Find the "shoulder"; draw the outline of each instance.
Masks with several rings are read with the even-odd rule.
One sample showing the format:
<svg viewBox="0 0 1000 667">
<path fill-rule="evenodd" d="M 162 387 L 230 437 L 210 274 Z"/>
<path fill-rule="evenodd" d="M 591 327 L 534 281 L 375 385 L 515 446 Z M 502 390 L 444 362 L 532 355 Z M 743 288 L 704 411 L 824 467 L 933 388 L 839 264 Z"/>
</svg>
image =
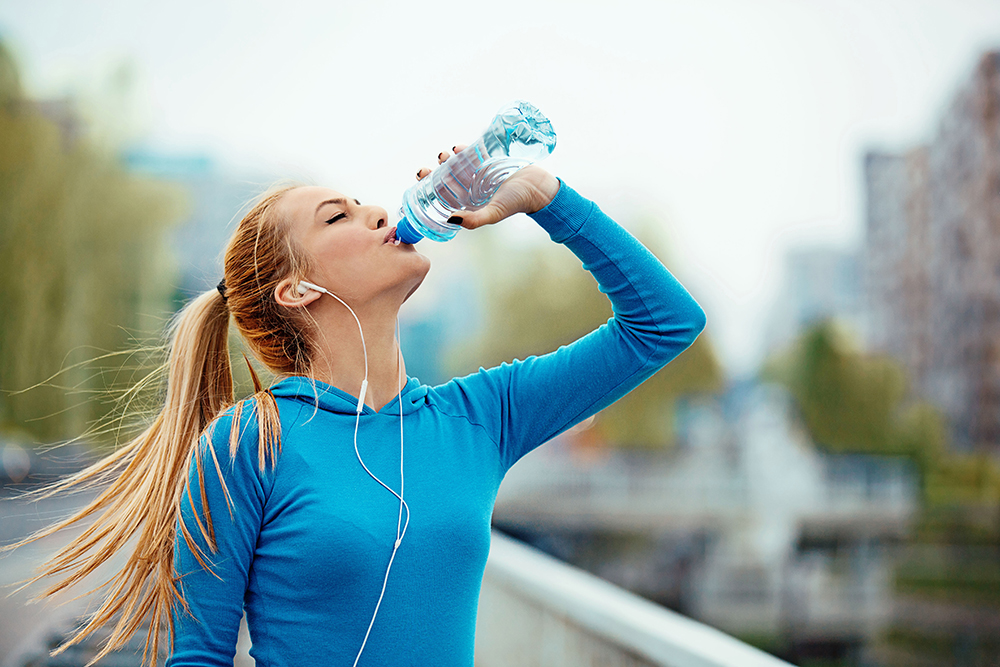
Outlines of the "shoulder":
<svg viewBox="0 0 1000 667">
<path fill-rule="evenodd" d="M 505 362 L 487 369 L 480 367 L 476 372 L 463 376 L 454 378 L 446 383 L 430 388 L 428 392 L 428 403 L 450 416 L 461 417 L 485 427 L 492 432 L 496 421 L 503 418 L 504 406 L 508 404 L 512 386 L 512 378 L 520 366 L 534 357 L 530 357 L 524 361 L 516 359 L 511 362 Z"/>
<path fill-rule="evenodd" d="M 466 407 L 483 402 L 492 402 L 497 395 L 502 383 L 500 376 L 503 372 L 502 367 L 487 369 L 480 367 L 478 371 L 464 376 L 452 378 L 448 382 L 428 388 L 428 402 L 443 408 L 457 408 Z"/>
<path fill-rule="evenodd" d="M 282 430 L 280 409 L 274 397 L 265 393 L 243 399 L 225 409 L 210 422 L 200 438 L 200 449 L 202 454 L 210 452 L 217 460 L 229 462 L 233 466 L 247 465 L 258 468 L 263 472 L 269 462 L 275 464 L 280 451 Z"/>
<path fill-rule="evenodd" d="M 226 445 L 233 439 L 241 443 L 258 435 L 258 426 L 256 416 L 258 408 L 258 402 L 254 396 L 239 401 L 225 409 L 213 419 L 204 430 L 202 440 L 203 446 L 211 446 L 215 448 Z"/>
</svg>

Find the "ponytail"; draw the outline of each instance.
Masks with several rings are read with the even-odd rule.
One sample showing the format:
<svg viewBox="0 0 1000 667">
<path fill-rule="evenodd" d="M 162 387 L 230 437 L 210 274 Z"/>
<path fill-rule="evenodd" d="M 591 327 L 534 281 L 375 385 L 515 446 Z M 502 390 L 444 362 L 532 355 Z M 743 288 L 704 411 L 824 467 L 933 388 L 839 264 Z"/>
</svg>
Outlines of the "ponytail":
<svg viewBox="0 0 1000 667">
<path fill-rule="evenodd" d="M 82 471 L 46 487 L 38 497 L 48 497 L 64 491 L 107 484 L 102 493 L 75 514 L 7 548 L 12 549 L 89 520 L 86 530 L 41 565 L 37 574 L 25 586 L 50 576 L 58 580 L 37 596 L 47 598 L 76 585 L 119 552 L 129 552 L 126 561 L 116 573 L 90 593 L 101 591 L 102 603 L 68 641 L 53 651 L 53 656 L 78 643 L 103 626 L 113 623 L 111 634 L 88 666 L 124 645 L 147 620 L 149 624 L 142 661 L 155 667 L 165 628 L 167 647 L 173 643 L 173 612 L 186 605 L 181 597 L 174 568 L 174 549 L 178 525 L 188 545 L 194 547 L 190 530 L 179 521 L 181 494 L 192 494 L 187 471 L 195 466 L 202 496 L 204 492 L 202 450 L 197 444 L 202 433 L 222 411 L 234 404 L 232 372 L 228 346 L 229 311 L 222 295 L 214 289 L 197 297 L 179 313 L 169 330 L 168 375 L 164 407 L 146 430 L 110 455 Z M 262 389 L 252 368 L 260 433 L 259 455 L 262 469 L 268 454 L 274 462 L 279 433 L 277 407 L 272 396 Z M 195 521 L 210 548 L 215 551 L 214 531 L 207 512 Z M 238 443 L 241 403 L 237 408 L 229 443 L 234 451 Z"/>
<path fill-rule="evenodd" d="M 233 419 L 229 435 L 230 455 L 236 455 L 246 405 L 258 421 L 258 456 L 261 472 L 269 459 L 273 466 L 280 450 L 280 424 L 277 403 L 250 366 L 255 393 L 252 399 L 234 404 L 233 381 L 228 345 L 230 316 L 251 351 L 275 374 L 307 374 L 311 359 L 302 319 L 278 306 L 272 294 L 284 276 L 306 274 L 307 260 L 287 235 L 287 223 L 277 211 L 278 200 L 296 185 L 286 185 L 265 192 L 238 225 L 225 250 L 224 288 L 202 293 L 179 313 L 169 330 L 166 395 L 162 410 L 142 433 L 99 462 L 34 494 L 39 500 L 65 491 L 104 487 L 99 496 L 73 515 L 0 551 L 36 541 L 71 526 L 86 524 L 86 530 L 39 567 L 38 574 L 24 586 L 50 576 L 57 581 L 37 596 L 45 599 L 77 584 L 121 551 L 128 554 L 124 566 L 91 593 L 99 591 L 104 600 L 82 628 L 52 653 L 57 654 L 91 635 L 101 626 L 113 624 L 112 632 L 88 667 L 121 646 L 148 620 L 143 663 L 155 667 L 165 629 L 167 646 L 173 645 L 173 613 L 188 608 L 178 588 L 173 556 L 177 540 L 182 538 L 203 567 L 209 568 L 204 554 L 192 537 L 195 527 L 211 551 L 216 551 L 215 532 L 207 507 L 194 518 L 194 527 L 185 525 L 180 512 L 181 497 L 205 499 L 203 453 L 197 442 L 223 411 L 232 407 Z M 135 386 L 141 389 L 162 372 L 162 367 Z M 197 472 L 198 490 L 191 489 L 192 469 Z M 219 472 L 214 448 L 205 448 Z M 229 497 L 220 472 L 219 479 L 228 502 Z"/>
</svg>

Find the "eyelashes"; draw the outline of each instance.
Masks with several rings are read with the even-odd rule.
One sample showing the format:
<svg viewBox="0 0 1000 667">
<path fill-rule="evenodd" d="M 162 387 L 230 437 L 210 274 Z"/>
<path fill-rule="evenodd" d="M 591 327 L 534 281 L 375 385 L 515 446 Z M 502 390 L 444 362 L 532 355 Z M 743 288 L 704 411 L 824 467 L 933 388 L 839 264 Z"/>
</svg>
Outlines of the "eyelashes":
<svg viewBox="0 0 1000 667">
<path fill-rule="evenodd" d="M 332 224 L 346 218 L 346 212 L 340 212 L 325 222 L 328 224 Z M 335 203 L 344 204 L 343 200 L 339 200 L 335 201 L 327 202 L 328 203 Z M 361 205 L 360 200 L 354 199 L 355 204 L 360 207 Z"/>
</svg>

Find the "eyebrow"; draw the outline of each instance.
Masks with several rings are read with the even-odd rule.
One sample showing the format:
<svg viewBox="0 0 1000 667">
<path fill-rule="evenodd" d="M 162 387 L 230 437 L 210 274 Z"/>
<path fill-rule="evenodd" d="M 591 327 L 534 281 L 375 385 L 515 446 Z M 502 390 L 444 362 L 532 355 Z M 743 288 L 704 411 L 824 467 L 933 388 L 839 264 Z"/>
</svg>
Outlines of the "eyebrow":
<svg viewBox="0 0 1000 667">
<path fill-rule="evenodd" d="M 318 214 L 319 210 L 324 206 L 330 204 L 342 205 L 346 203 L 346 200 L 343 198 L 335 198 L 321 202 L 317 207 L 314 214 Z M 355 203 L 360 206 L 360 201 L 354 199 Z"/>
</svg>

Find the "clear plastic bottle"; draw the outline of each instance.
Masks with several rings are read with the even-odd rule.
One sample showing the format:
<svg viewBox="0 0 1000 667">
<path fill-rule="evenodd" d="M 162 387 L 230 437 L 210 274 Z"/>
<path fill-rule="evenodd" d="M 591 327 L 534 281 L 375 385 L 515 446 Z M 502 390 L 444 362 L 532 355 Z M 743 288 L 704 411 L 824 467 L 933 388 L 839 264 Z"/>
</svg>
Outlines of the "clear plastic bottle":
<svg viewBox="0 0 1000 667">
<path fill-rule="evenodd" d="M 555 148 L 556 136 L 550 122 L 535 106 L 523 101 L 516 101 L 501 109 L 481 137 L 459 153 L 451 157 L 426 177 L 407 190 L 403 195 L 396 232 L 397 238 L 406 243 L 417 243 L 422 237 L 437 241 L 448 241 L 462 227 L 446 222 L 458 210 L 476 210 L 485 206 L 496 192 L 502 182 L 518 170 L 549 155 Z"/>
</svg>

